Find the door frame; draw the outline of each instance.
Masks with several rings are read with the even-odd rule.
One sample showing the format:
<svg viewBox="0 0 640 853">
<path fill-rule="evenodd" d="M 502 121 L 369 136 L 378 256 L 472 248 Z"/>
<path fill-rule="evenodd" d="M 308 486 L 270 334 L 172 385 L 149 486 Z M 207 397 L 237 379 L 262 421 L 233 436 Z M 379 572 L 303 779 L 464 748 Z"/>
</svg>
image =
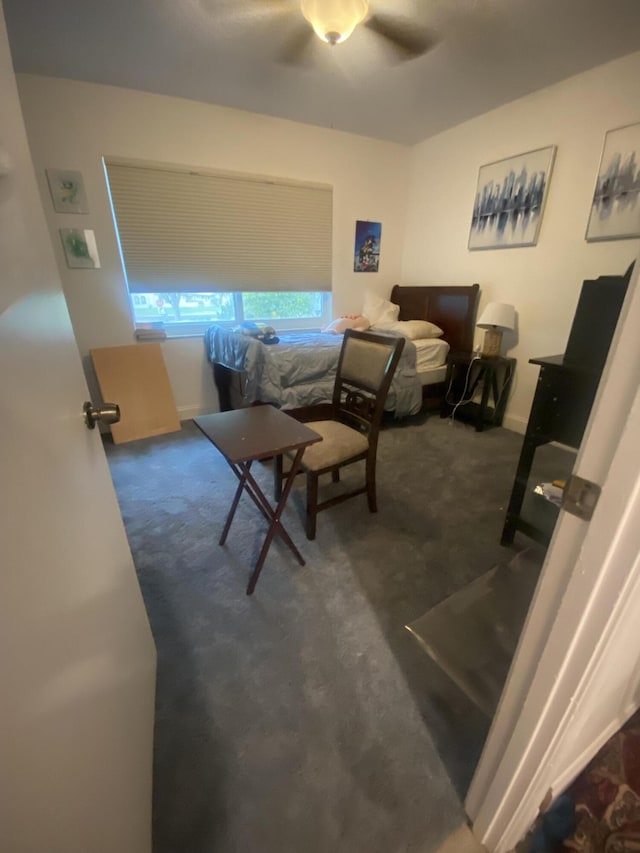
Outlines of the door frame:
<svg viewBox="0 0 640 853">
<path fill-rule="evenodd" d="M 620 667 L 620 637 L 629 637 L 628 625 L 637 625 L 640 614 L 629 606 L 634 590 L 640 589 L 640 430 L 640 261 L 637 261 L 573 473 L 602 485 L 602 495 L 590 523 L 561 511 L 504 690 L 465 803 L 477 836 L 491 851 L 502 853 L 515 847 L 531 826 L 548 791 L 557 797 L 610 736 L 627 720 L 639 705 L 637 662 L 640 658 L 640 639 L 625 643 L 623 663 L 631 673 L 626 693 L 602 693 L 607 687 L 603 674 L 608 666 Z M 603 724 L 580 742 L 581 725 L 598 711 Z"/>
</svg>

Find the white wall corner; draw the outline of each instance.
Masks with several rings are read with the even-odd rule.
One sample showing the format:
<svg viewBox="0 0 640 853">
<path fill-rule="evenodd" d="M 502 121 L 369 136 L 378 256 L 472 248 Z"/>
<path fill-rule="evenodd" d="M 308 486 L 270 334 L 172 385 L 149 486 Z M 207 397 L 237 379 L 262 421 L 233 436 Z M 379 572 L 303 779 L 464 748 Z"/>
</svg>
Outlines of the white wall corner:
<svg viewBox="0 0 640 853">
<path fill-rule="evenodd" d="M 502 426 L 505 428 L 520 434 L 524 435 L 526 431 L 528 421 L 520 415 L 506 413 L 504 417 Z"/>
</svg>

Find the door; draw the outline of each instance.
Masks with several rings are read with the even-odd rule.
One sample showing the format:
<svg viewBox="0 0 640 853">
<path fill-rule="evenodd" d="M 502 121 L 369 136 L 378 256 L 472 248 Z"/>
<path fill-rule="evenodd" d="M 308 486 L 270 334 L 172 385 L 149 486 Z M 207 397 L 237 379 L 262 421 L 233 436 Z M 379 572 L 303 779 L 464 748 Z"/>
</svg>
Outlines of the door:
<svg viewBox="0 0 640 853">
<path fill-rule="evenodd" d="M 0 849 L 17 853 L 91 853 L 96 850 L 141 853 L 151 850 L 151 795 L 155 649 L 98 431 L 87 430 L 81 413 L 87 390 L 39 199 L 19 105 L 2 11 L 0 4 L 0 310 L 0 443 L 2 558 L 0 605 L 2 696 L 0 703 L 0 745 L 2 784 L 0 799 Z"/>
<path fill-rule="evenodd" d="M 485 748 L 468 794 L 466 806 L 478 837 L 495 853 L 513 849 L 529 827 L 549 790 L 555 798 L 640 705 L 640 510 L 640 259 L 636 264 L 585 435 L 575 465 L 574 473 L 603 487 L 592 521 L 583 521 L 563 511 L 558 522 L 511 669 Z"/>
</svg>

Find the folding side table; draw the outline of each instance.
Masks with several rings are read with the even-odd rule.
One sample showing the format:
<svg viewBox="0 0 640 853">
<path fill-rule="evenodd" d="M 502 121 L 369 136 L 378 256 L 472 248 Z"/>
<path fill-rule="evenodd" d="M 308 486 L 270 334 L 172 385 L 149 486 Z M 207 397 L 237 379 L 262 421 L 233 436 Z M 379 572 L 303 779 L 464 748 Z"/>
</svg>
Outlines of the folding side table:
<svg viewBox="0 0 640 853">
<path fill-rule="evenodd" d="M 194 423 L 223 455 L 239 481 L 219 542 L 224 545 L 242 493 L 246 491 L 258 508 L 269 522 L 269 527 L 246 591 L 248 596 L 253 593 L 270 546 L 276 534 L 281 536 L 302 566 L 305 562 L 280 520 L 294 480 L 306 447 L 323 439 L 316 432 L 280 410 L 268 405 L 262 405 L 196 417 Z M 273 508 L 251 473 L 251 466 L 254 461 L 278 456 L 295 450 L 292 467 L 277 505 Z"/>
</svg>

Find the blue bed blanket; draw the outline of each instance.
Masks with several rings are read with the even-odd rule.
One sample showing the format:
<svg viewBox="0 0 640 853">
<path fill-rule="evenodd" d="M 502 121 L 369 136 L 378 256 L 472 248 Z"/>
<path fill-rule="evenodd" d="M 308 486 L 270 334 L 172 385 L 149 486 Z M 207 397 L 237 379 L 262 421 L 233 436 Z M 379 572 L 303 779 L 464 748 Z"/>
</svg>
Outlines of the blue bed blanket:
<svg viewBox="0 0 640 853">
<path fill-rule="evenodd" d="M 248 405 L 255 402 L 272 403 L 284 409 L 315 405 L 331 401 L 342 337 L 338 335 L 315 333 L 278 334 L 279 343 L 267 346 L 254 338 L 236 333 L 214 324 L 205 331 L 205 344 L 208 361 L 245 373 L 246 379 L 243 402 Z M 412 341 L 406 340 L 387 400 L 385 408 L 400 417 L 417 413 L 422 406 L 422 388 L 416 372 L 416 351 Z"/>
</svg>

